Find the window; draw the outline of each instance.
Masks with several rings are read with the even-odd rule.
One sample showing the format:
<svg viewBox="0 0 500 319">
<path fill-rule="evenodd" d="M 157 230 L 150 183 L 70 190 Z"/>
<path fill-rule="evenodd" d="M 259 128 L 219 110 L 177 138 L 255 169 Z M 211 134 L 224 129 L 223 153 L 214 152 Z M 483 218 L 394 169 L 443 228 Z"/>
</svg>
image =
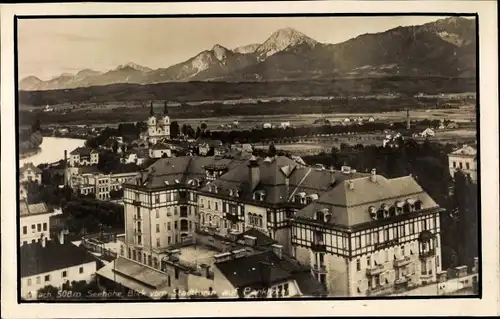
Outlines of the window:
<svg viewBox="0 0 500 319">
<path fill-rule="evenodd" d="M 47 223 L 43 223 L 43 231 L 47 231 Z"/>
<path fill-rule="evenodd" d="M 62 273 L 62 277 L 65 278 L 67 277 L 67 271 L 63 271 Z"/>
<path fill-rule="evenodd" d="M 40 276 L 37 276 L 36 279 L 36 284 L 40 284 L 41 283 L 41 279 Z"/>
<path fill-rule="evenodd" d="M 128 248 L 128 255 L 127 255 L 130 260 L 131 257 L 131 250 L 132 249 Z"/>
<path fill-rule="evenodd" d="M 361 235 L 359 235 L 355 237 L 355 249 L 360 249 L 361 247 Z"/>
<path fill-rule="evenodd" d="M 140 246 L 142 243 L 142 238 L 139 234 L 137 237 L 137 242 Z"/>
<path fill-rule="evenodd" d="M 218 204 L 219 203 L 215 202 L 215 210 L 218 211 Z"/>
<path fill-rule="evenodd" d="M 174 221 L 174 229 L 178 229 L 178 222 L 176 221 Z"/>
<path fill-rule="evenodd" d="M 209 199 L 208 204 L 208 209 L 211 209 L 211 203 Z"/>
<path fill-rule="evenodd" d="M 27 285 L 30 286 L 31 286 L 32 282 L 33 281 L 29 278 L 27 281 Z"/>
<path fill-rule="evenodd" d="M 367 234 L 365 239 L 366 241 L 366 245 L 369 246 L 371 245 L 371 234 Z"/>
<path fill-rule="evenodd" d="M 456 168 L 456 162 L 454 161 L 451 163 L 453 164 L 453 168 Z"/>
<path fill-rule="evenodd" d="M 27 241 L 23 241 L 23 244 L 27 244 L 28 242 Z"/>
<path fill-rule="evenodd" d="M 168 236 L 167 239 L 168 245 L 172 244 L 171 243 L 171 236 Z"/>
<path fill-rule="evenodd" d="M 384 236 L 384 241 L 388 241 L 389 239 L 389 230 L 387 227 L 386 230 L 385 228 L 383 232 Z"/>
<path fill-rule="evenodd" d="M 159 233 L 160 231 L 160 225 L 158 224 L 156 224 L 156 233 Z"/>
<path fill-rule="evenodd" d="M 175 274 L 173 275 L 175 275 L 175 279 L 179 279 L 179 269 L 177 268 L 174 269 Z"/>
<path fill-rule="evenodd" d="M 161 195 L 157 194 L 155 196 L 155 203 L 160 203 L 160 196 Z"/>
<path fill-rule="evenodd" d="M 124 246 L 122 245 L 120 245 L 120 255 L 123 256 L 124 254 Z"/>
<path fill-rule="evenodd" d="M 470 165 L 469 162 L 464 163 L 466 164 L 466 169 L 469 170 L 470 169 Z"/>
<path fill-rule="evenodd" d="M 50 280 L 50 275 L 45 275 L 44 280 L 45 282 L 49 282 Z"/>
<path fill-rule="evenodd" d="M 409 233 L 410 235 L 414 234 L 415 230 L 414 223 L 412 220 L 409 224 Z"/>
<path fill-rule="evenodd" d="M 462 162 L 459 162 L 459 166 L 461 170 L 463 167 L 463 166 Z"/>
<path fill-rule="evenodd" d="M 356 267 L 357 271 L 360 271 L 361 269 L 361 264 L 360 259 L 357 259 L 356 262 Z"/>
<path fill-rule="evenodd" d="M 132 259 L 134 260 L 137 260 L 136 251 L 134 250 L 132 251 L 133 257 Z"/>
<path fill-rule="evenodd" d="M 23 234 L 26 235 L 27 233 L 27 226 L 23 226 Z"/>
<path fill-rule="evenodd" d="M 176 205 L 174 208 L 174 215 L 177 215 L 178 213 L 178 208 Z"/>
<path fill-rule="evenodd" d="M 160 247 L 160 240 L 158 237 L 156 240 L 156 247 Z"/>
<path fill-rule="evenodd" d="M 40 224 L 41 223 L 37 224 L 37 231 L 40 232 L 41 232 L 42 227 L 41 229 L 42 225 Z"/>
<path fill-rule="evenodd" d="M 171 228 L 171 224 L 169 221 L 167 224 L 167 230 L 169 230 L 170 232 Z"/>
<path fill-rule="evenodd" d="M 401 256 L 403 256 L 404 258 L 405 254 L 405 247 L 403 244 L 400 249 L 401 249 Z"/>
<path fill-rule="evenodd" d="M 405 228 L 404 223 L 403 225 L 399 225 L 399 237 L 404 237 L 405 235 Z"/>
<path fill-rule="evenodd" d="M 371 267 L 371 256 L 367 256 L 367 267 Z"/>
<path fill-rule="evenodd" d="M 157 218 L 161 217 L 159 215 L 159 211 L 157 208 L 156 213 L 156 218 Z"/>
<path fill-rule="evenodd" d="M 205 200 L 201 199 L 201 208 L 204 208 L 204 201 Z"/>
<path fill-rule="evenodd" d="M 378 230 L 374 232 L 373 235 L 373 244 L 378 244 L 379 242 L 379 232 Z"/>
<path fill-rule="evenodd" d="M 171 285 L 171 278 L 169 274 L 167 277 L 168 286 L 170 287 Z"/>
<path fill-rule="evenodd" d="M 286 282 L 283 286 L 283 296 L 288 296 L 289 294 L 289 284 L 287 283 Z"/>
</svg>

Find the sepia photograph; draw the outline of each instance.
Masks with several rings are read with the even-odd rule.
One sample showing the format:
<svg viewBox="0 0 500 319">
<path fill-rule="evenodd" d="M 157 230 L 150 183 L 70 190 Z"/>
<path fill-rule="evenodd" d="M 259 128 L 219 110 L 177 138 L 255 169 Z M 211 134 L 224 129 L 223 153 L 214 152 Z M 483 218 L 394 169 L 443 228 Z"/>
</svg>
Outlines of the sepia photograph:
<svg viewBox="0 0 500 319">
<path fill-rule="evenodd" d="M 335 301 L 419 299 L 480 299 L 484 296 L 483 272 L 481 179 L 486 173 L 479 158 L 490 146 L 481 144 L 480 105 L 480 17 L 472 6 L 470 12 L 383 13 L 305 13 L 157 14 L 111 15 L 16 15 L 13 20 L 13 100 L 16 168 L 16 199 L 9 210 L 16 218 L 9 241 L 15 246 L 17 260 L 11 260 L 17 283 L 17 304 L 142 302 L 191 303 L 195 308 L 223 301 Z"/>
</svg>

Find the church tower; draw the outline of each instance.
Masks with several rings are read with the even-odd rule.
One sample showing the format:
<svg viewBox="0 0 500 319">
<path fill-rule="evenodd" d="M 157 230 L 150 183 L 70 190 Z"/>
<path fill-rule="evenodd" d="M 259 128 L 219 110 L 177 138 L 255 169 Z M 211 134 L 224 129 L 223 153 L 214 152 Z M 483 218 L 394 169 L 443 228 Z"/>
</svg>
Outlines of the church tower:
<svg viewBox="0 0 500 319">
<path fill-rule="evenodd" d="M 163 130 L 164 134 L 168 140 L 170 137 L 170 118 L 168 114 L 167 102 L 165 100 L 164 104 L 163 117 Z"/>
</svg>

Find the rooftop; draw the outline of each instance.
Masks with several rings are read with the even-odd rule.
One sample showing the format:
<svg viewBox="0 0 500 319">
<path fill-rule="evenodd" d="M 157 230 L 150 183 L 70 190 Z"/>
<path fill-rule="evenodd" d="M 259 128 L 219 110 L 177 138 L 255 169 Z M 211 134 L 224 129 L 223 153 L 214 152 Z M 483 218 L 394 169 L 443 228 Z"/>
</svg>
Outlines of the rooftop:
<svg viewBox="0 0 500 319">
<path fill-rule="evenodd" d="M 42 247 L 42 244 L 38 242 L 23 245 L 19 249 L 21 268 L 21 277 L 26 277 L 48 272 L 97 261 L 94 257 L 83 248 L 77 247 L 68 241 L 61 244 L 56 240 L 46 240 L 46 247 Z"/>
<path fill-rule="evenodd" d="M 44 203 L 29 204 L 28 205 L 26 201 L 21 201 L 19 204 L 19 209 L 21 217 L 34 216 L 32 215 L 48 214 L 49 210 L 46 204 Z"/>
<path fill-rule="evenodd" d="M 38 167 L 34 166 L 34 164 L 30 162 L 29 163 L 25 163 L 19 170 L 22 175 L 26 170 L 31 170 L 38 174 L 38 173 L 41 174 L 42 172 Z"/>
<path fill-rule="evenodd" d="M 97 151 L 89 147 L 79 147 L 70 152 L 70 155 L 77 155 L 84 156 L 88 156 L 92 153 L 96 153 Z"/>
</svg>

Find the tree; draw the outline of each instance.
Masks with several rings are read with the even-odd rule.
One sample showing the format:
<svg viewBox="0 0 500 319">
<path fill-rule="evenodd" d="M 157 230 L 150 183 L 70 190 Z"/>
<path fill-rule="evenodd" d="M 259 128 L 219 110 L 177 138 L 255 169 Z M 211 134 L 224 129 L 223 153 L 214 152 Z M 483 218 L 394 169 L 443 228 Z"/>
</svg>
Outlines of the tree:
<svg viewBox="0 0 500 319">
<path fill-rule="evenodd" d="M 177 121 L 172 121 L 170 125 L 170 134 L 172 138 L 178 137 L 180 133 L 179 126 L 179 125 Z"/>
<path fill-rule="evenodd" d="M 269 144 L 268 155 L 268 156 L 273 157 L 276 155 L 277 151 L 276 152 L 276 148 L 273 141 Z"/>
<path fill-rule="evenodd" d="M 205 131 L 207 128 L 207 124 L 203 122 L 200 126 L 202 131 Z"/>
</svg>

